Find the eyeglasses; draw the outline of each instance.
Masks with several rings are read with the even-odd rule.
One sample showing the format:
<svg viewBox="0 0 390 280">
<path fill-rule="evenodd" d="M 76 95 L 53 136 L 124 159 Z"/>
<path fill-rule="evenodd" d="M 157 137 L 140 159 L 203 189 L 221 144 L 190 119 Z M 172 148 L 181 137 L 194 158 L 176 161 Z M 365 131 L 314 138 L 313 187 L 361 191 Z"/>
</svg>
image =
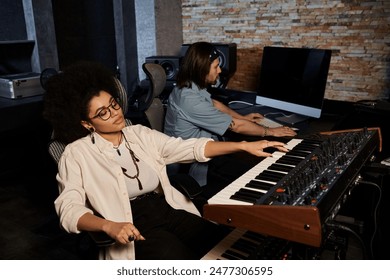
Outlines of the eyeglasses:
<svg viewBox="0 0 390 280">
<path fill-rule="evenodd" d="M 115 110 L 119 110 L 121 107 L 117 101 L 113 99 L 109 106 L 101 108 L 101 110 L 93 117 L 91 118 L 93 119 L 98 117 L 104 121 L 107 121 L 111 116 L 111 112 L 110 107 Z"/>
</svg>

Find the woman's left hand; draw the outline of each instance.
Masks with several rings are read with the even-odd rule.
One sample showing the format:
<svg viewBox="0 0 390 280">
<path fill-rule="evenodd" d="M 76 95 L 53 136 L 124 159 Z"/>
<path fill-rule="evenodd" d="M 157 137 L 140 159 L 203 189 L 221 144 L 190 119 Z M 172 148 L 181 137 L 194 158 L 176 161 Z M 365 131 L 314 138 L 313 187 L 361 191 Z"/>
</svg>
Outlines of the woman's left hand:
<svg viewBox="0 0 390 280">
<path fill-rule="evenodd" d="M 290 127 L 286 126 L 279 126 L 281 127 L 272 128 L 268 128 L 268 136 L 281 137 L 285 136 L 292 137 L 298 134 Z"/>
<path fill-rule="evenodd" d="M 259 120 L 264 118 L 264 116 L 258 113 L 251 113 L 246 115 L 245 114 L 244 118 L 249 121 L 257 123 L 258 121 L 259 123 Z"/>
</svg>

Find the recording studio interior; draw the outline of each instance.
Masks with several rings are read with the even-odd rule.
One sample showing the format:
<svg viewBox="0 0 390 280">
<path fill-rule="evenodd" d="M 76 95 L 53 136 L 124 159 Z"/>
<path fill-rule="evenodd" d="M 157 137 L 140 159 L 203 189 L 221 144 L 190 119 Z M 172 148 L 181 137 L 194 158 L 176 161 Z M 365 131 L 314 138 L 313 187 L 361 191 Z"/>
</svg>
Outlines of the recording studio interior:
<svg viewBox="0 0 390 280">
<path fill-rule="evenodd" d="M 215 174 L 217 180 L 226 184 L 226 188 L 208 200 L 203 209 L 203 218 L 232 227 L 232 232 L 202 259 L 341 260 L 388 260 L 390 230 L 386 225 L 390 202 L 390 130 L 388 122 L 390 115 L 390 1 L 282 1 L 130 0 L 72 0 L 62 1 L 0 0 L 0 162 L 0 260 L 84 260 L 96 258 L 99 245 L 87 233 L 69 234 L 61 228 L 53 203 L 59 193 L 56 179 L 57 164 L 49 150 L 52 134 L 51 126 L 42 118 L 45 81 L 71 64 L 81 60 L 97 61 L 112 70 L 127 92 L 128 109 L 126 116 L 132 123 L 155 127 L 145 114 L 142 101 L 152 88 L 152 81 L 143 67 L 144 63 L 159 64 L 165 70 L 164 85 L 156 99 L 165 108 L 170 93 L 175 86 L 182 59 L 192 43 L 203 41 L 211 42 L 219 53 L 221 71 L 218 84 L 209 89 L 211 96 L 243 114 L 259 111 L 274 125 L 285 125 L 295 128 L 296 137 L 284 140 L 292 154 L 283 156 L 275 163 L 263 158 L 247 157 L 248 170 L 233 181 L 225 174 Z M 243 203 L 241 189 L 266 188 L 260 183 L 276 173 L 281 175 L 262 195 Z M 251 141 L 257 138 L 232 135 L 230 139 Z M 234 195 L 228 199 L 221 199 L 233 190 Z M 240 197 L 233 203 L 228 200 Z"/>
</svg>

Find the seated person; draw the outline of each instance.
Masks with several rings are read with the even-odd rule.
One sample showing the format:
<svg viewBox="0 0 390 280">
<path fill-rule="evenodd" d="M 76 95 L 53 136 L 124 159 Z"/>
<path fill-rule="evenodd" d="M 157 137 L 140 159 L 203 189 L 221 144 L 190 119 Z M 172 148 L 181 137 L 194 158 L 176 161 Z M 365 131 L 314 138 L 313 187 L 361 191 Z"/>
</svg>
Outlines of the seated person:
<svg viewBox="0 0 390 280">
<path fill-rule="evenodd" d="M 124 115 L 118 101 L 118 90 L 115 85 L 114 74 L 99 64 L 83 62 L 73 65 L 48 80 L 45 101 L 44 117 L 51 123 L 57 139 L 67 145 L 59 161 L 57 178 L 59 189 L 59 194 L 54 203 L 61 225 L 67 232 L 76 233 L 83 231 L 103 231 L 116 241 L 116 244 L 104 248 L 104 254 L 99 255 L 108 259 L 199 259 L 213 247 L 226 233 L 226 229 L 202 218 L 194 204 L 171 185 L 166 170 L 166 164 L 184 161 L 208 161 L 210 158 L 224 154 L 245 151 L 257 156 L 268 157 L 269 153 L 262 151 L 269 146 L 283 151 L 287 150 L 282 142 L 272 141 L 240 142 L 217 142 L 209 138 L 191 138 L 186 140 L 169 136 L 141 125 L 126 126 Z"/>
<path fill-rule="evenodd" d="M 229 130 L 236 133 L 253 136 L 268 136 L 281 137 L 286 136 L 291 137 L 296 135 L 295 131 L 288 127 L 269 128 L 258 125 L 256 121 L 264 116 L 257 113 L 252 113 L 244 116 L 236 112 L 217 100 L 212 99 L 210 94 L 207 90 L 208 87 L 217 83 L 221 69 L 219 65 L 219 53 L 212 44 L 205 42 L 198 42 L 193 44 L 189 47 L 183 60 L 177 78 L 177 84 L 169 96 L 164 128 L 164 132 L 169 136 L 180 137 L 184 139 L 207 137 L 218 140 Z M 190 168 L 190 175 L 194 177 L 202 187 L 207 184 L 207 175 L 208 165 L 203 163 L 195 163 Z"/>
</svg>

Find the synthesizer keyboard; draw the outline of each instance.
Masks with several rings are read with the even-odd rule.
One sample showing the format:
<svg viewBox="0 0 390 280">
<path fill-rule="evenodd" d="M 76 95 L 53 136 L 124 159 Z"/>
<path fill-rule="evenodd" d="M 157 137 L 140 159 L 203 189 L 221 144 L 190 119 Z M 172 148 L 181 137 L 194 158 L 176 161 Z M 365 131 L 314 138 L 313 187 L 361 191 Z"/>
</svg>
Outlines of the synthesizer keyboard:
<svg viewBox="0 0 390 280">
<path fill-rule="evenodd" d="M 380 129 L 359 129 L 347 131 L 335 132 L 323 134 L 316 139 L 291 139 L 286 146 L 291 150 L 287 153 L 274 152 L 272 157 L 268 157 L 209 199 L 208 204 L 204 206 L 204 217 L 219 223 L 289 240 L 317 247 L 321 246 L 323 225 L 328 219 L 333 219 L 345 199 L 361 168 L 376 150 L 380 150 L 381 146 Z"/>
<path fill-rule="evenodd" d="M 204 256 L 201 260 L 250 260 L 254 259 L 259 260 L 259 259 L 268 260 L 281 260 L 290 258 L 290 242 L 282 239 L 265 236 L 261 234 L 241 229 L 235 229 L 222 240 Z"/>
</svg>

